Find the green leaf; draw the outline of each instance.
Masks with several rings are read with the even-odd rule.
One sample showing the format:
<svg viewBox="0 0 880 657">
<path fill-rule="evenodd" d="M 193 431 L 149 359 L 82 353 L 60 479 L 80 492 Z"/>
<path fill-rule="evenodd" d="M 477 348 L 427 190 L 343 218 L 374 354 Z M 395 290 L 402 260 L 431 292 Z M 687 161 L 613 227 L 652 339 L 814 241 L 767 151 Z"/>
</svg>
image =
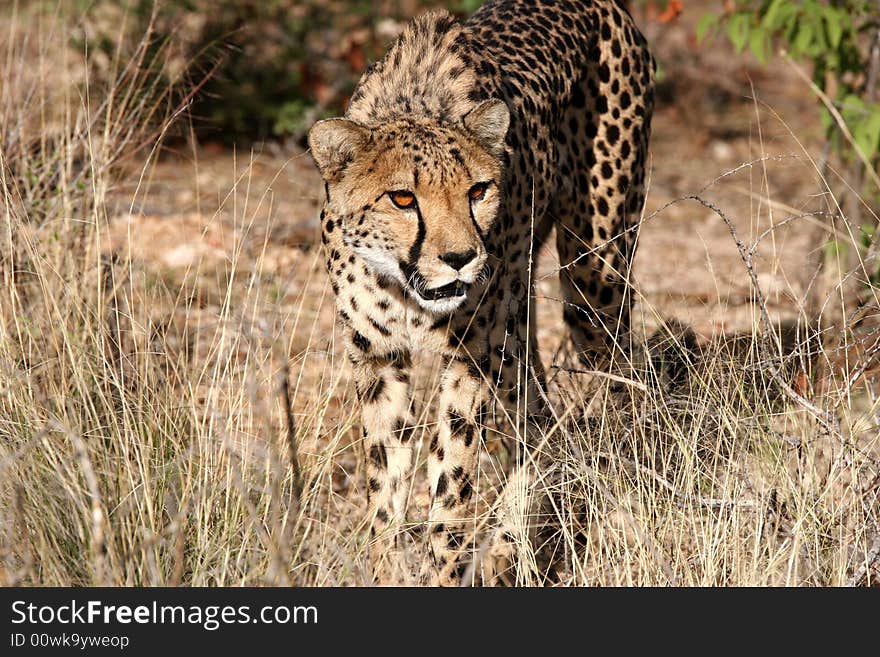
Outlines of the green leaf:
<svg viewBox="0 0 880 657">
<path fill-rule="evenodd" d="M 803 20 L 799 20 L 797 26 L 795 35 L 792 41 L 792 56 L 798 57 L 806 53 L 813 41 L 814 31 L 813 26 L 810 22 Z"/>
<path fill-rule="evenodd" d="M 748 13 L 744 12 L 739 12 L 732 15 L 728 22 L 728 37 L 738 53 L 742 51 L 749 37 L 749 29 L 750 17 Z"/>
<path fill-rule="evenodd" d="M 758 60 L 763 64 L 767 63 L 769 47 L 769 40 L 763 30 L 759 28 L 752 30 L 749 37 L 749 46 L 751 51 Z"/>
<path fill-rule="evenodd" d="M 842 15 L 832 7 L 826 7 L 823 15 L 826 32 L 831 48 L 836 50 L 839 47 L 842 40 L 844 29 L 844 19 Z"/>
<path fill-rule="evenodd" d="M 838 102 L 841 114 L 847 123 L 854 123 L 862 121 L 870 112 L 866 103 L 860 96 L 854 93 L 846 93 L 839 95 Z"/>
<path fill-rule="evenodd" d="M 880 148 L 880 108 L 878 108 L 865 119 L 856 123 L 852 126 L 853 138 L 858 145 L 866 159 L 871 160 Z"/>
<path fill-rule="evenodd" d="M 707 13 L 701 17 L 695 29 L 695 33 L 698 43 L 702 42 L 710 31 L 714 32 L 718 25 L 719 19 L 717 15 Z"/>
<path fill-rule="evenodd" d="M 772 0 L 765 12 L 761 21 L 761 25 L 769 30 L 774 31 L 785 24 L 786 15 L 788 10 L 792 9 L 791 5 L 787 3 L 790 0 Z"/>
<path fill-rule="evenodd" d="M 846 254 L 847 248 L 847 243 L 843 241 L 831 239 L 825 245 L 825 261 L 832 261 Z"/>
<path fill-rule="evenodd" d="M 828 43 L 823 25 L 822 18 L 819 13 L 812 13 L 810 17 L 813 38 L 806 51 L 809 56 L 814 59 L 820 59 L 829 50 Z"/>
</svg>

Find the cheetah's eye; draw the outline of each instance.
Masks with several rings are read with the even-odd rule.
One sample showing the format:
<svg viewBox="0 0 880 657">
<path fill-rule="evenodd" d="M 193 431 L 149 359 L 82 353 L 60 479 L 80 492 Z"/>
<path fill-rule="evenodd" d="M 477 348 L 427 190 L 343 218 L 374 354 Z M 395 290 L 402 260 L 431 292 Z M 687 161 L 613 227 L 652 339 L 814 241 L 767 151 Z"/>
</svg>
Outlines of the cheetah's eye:
<svg viewBox="0 0 880 657">
<path fill-rule="evenodd" d="M 403 209 L 413 209 L 416 205 L 416 198 L 411 192 L 399 190 L 401 191 L 394 191 L 388 192 L 388 195 L 396 207 Z"/>
<path fill-rule="evenodd" d="M 479 201 L 483 199 L 490 184 L 486 182 L 482 182 L 476 184 L 471 187 L 468 193 L 469 199 L 473 202 Z"/>
</svg>

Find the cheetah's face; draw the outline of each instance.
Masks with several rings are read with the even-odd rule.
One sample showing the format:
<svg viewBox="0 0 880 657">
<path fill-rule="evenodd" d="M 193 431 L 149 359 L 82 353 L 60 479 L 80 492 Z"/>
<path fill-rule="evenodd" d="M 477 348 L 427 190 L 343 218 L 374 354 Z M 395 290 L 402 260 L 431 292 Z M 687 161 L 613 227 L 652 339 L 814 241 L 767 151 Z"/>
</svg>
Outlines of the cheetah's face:
<svg viewBox="0 0 880 657">
<path fill-rule="evenodd" d="M 504 139 L 509 121 L 508 109 L 499 101 L 487 101 L 468 114 L 460 127 L 442 126 L 436 122 L 403 120 L 369 129 L 342 118 L 316 123 L 309 136 L 312 153 L 328 186 L 327 214 L 337 218 L 344 242 L 377 273 L 396 281 L 426 310 L 439 314 L 451 312 L 465 300 L 471 285 L 487 273 L 487 255 L 483 237 L 496 220 L 500 203 Z"/>
</svg>

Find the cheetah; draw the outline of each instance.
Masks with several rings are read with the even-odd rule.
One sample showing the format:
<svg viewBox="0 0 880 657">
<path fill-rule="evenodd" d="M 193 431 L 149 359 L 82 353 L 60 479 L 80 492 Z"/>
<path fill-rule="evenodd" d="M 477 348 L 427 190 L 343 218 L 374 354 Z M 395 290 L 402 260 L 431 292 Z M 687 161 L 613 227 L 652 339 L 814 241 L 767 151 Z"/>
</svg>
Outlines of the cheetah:
<svg viewBox="0 0 880 657">
<path fill-rule="evenodd" d="M 365 71 L 343 117 L 316 122 L 308 134 L 309 149 L 323 179 L 322 237 L 341 330 L 361 407 L 371 530 L 376 558 L 391 555 L 405 516 L 414 457 L 410 396 L 412 352 L 419 350 L 440 355 L 443 363 L 436 434 L 430 440 L 427 469 L 431 503 L 426 531 L 431 584 L 458 585 L 469 568 L 468 546 L 473 544 L 477 458 L 490 405 L 509 419 L 524 418 L 533 423 L 548 416 L 544 373 L 538 353 L 532 299 L 531 259 L 555 228 L 563 299 L 562 317 L 577 355 L 592 368 L 604 367 L 616 347 L 625 348 L 630 322 L 629 274 L 636 243 L 636 224 L 643 205 L 655 65 L 644 38 L 620 0 L 489 0 L 463 24 L 445 11 L 433 11 L 412 20 L 383 58 Z"/>
</svg>

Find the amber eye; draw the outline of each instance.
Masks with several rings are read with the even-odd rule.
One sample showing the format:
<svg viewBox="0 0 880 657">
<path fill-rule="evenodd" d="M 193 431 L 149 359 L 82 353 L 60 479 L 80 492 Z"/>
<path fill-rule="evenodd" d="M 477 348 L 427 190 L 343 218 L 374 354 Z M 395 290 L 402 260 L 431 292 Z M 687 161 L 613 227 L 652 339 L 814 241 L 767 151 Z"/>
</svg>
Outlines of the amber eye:
<svg viewBox="0 0 880 657">
<path fill-rule="evenodd" d="M 482 182 L 476 184 L 471 187 L 468 193 L 469 199 L 472 201 L 479 201 L 483 199 L 490 183 Z"/>
<path fill-rule="evenodd" d="M 416 207 L 416 200 L 413 193 L 406 191 L 392 191 L 387 193 L 395 206 L 402 209 L 410 209 Z"/>
</svg>

